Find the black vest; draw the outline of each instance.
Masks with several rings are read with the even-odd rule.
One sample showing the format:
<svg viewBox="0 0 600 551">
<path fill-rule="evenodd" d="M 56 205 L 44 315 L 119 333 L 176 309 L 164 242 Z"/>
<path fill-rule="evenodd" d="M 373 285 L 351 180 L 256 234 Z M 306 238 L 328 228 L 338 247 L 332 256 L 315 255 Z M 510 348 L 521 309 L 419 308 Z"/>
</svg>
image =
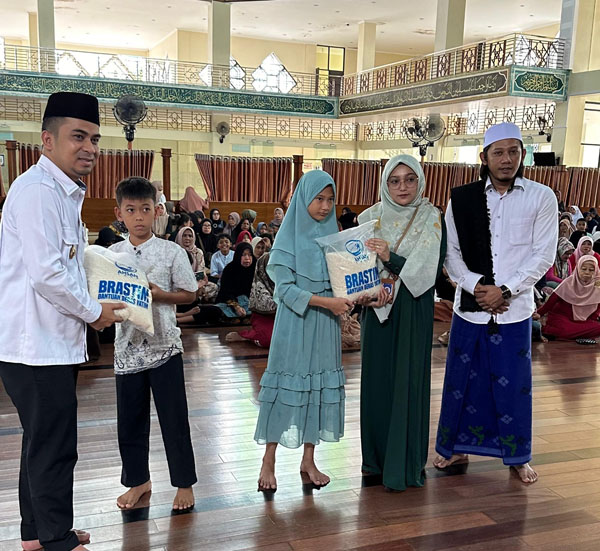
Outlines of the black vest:
<svg viewBox="0 0 600 551">
<path fill-rule="evenodd" d="M 481 180 L 451 189 L 451 202 L 453 215 L 463 260 L 470 271 L 484 275 L 484 285 L 495 285 L 491 244 L 490 220 L 485 191 L 486 181 Z M 472 294 L 462 289 L 460 307 L 460 311 L 469 312 L 483 311 Z"/>
</svg>

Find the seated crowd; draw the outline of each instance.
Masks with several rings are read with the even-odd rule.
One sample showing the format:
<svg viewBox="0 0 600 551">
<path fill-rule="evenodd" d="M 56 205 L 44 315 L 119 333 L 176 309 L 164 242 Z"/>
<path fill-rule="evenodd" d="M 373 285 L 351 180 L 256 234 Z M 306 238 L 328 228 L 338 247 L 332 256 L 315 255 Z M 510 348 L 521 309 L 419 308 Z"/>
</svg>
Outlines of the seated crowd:
<svg viewBox="0 0 600 551">
<path fill-rule="evenodd" d="M 179 203 L 179 212 L 175 213 L 175 203 L 165 200 L 159 181 L 153 183 L 157 189 L 157 213 L 152 232 L 158 237 L 174 241 L 186 251 L 198 283 L 197 299 L 192 305 L 177 305 L 177 320 L 179 324 L 218 325 L 250 325 L 249 329 L 229 333 L 225 339 L 230 342 L 248 341 L 265 348 L 269 348 L 277 306 L 274 296 L 274 285 L 266 271 L 270 250 L 285 214 L 283 208 L 276 208 L 270 221 L 257 221 L 257 212 L 248 208 L 240 213 L 230 211 L 225 222 L 217 208 L 211 209 L 207 217 L 204 210 L 208 205 L 192 187 L 187 188 L 184 197 Z M 343 343 L 346 348 L 358 348 L 360 341 L 359 306 L 356 311 L 342 317 Z M 124 239 L 128 232 L 122 223 L 116 221 L 101 229 L 94 244 L 106 247 Z M 357 224 L 356 214 L 346 208 L 340 220 L 340 230 Z M 354 220 L 348 225 L 344 222 L 350 218 Z"/>
<path fill-rule="evenodd" d="M 226 220 L 222 219 L 220 211 L 214 207 L 205 215 L 208 205 L 191 187 L 187 189 L 176 214 L 174 203 L 165 200 L 157 182 L 157 214 L 153 230 L 158 237 L 173 240 L 186 251 L 198 282 L 197 300 L 193 305 L 178 306 L 177 323 L 208 325 L 251 325 L 249 329 L 229 333 L 226 337 L 227 342 L 248 341 L 265 348 L 269 347 L 277 305 L 274 295 L 274 285 L 266 271 L 270 250 L 285 214 L 283 208 L 276 208 L 270 221 L 257 221 L 257 213 L 250 209 L 228 213 Z M 533 317 L 533 339 L 545 342 L 549 339 L 574 340 L 582 344 L 593 344 L 600 334 L 600 217 L 594 207 L 584 214 L 576 205 L 565 209 L 559 197 L 559 235 L 555 262 L 536 286 L 537 310 Z M 436 283 L 435 320 L 447 322 L 451 319 L 455 284 L 444 273 Z M 346 349 L 360 347 L 359 306 L 341 319 L 343 344 Z M 96 244 L 106 247 L 121 239 L 126 230 L 118 221 L 100 230 Z M 344 230 L 358 225 L 356 213 L 346 206 L 338 220 L 338 229 Z M 448 331 L 437 339 L 445 346 L 448 342 Z"/>
</svg>

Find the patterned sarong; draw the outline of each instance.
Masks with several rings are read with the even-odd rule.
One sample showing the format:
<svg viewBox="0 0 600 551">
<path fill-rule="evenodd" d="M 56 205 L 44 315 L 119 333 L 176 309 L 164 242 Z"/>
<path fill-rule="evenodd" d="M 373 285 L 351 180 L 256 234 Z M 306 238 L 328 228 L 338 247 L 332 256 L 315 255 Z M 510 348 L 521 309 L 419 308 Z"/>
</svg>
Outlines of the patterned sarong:
<svg viewBox="0 0 600 551">
<path fill-rule="evenodd" d="M 487 325 L 469 323 L 455 313 L 452 324 L 448 352 L 441 411 L 437 434 L 436 451 L 447 459 L 453 454 L 463 453 L 497 457 L 502 458 L 505 465 L 519 465 L 531 461 L 532 419 L 531 318 L 517 323 L 499 325 L 497 334 L 489 334 Z"/>
</svg>

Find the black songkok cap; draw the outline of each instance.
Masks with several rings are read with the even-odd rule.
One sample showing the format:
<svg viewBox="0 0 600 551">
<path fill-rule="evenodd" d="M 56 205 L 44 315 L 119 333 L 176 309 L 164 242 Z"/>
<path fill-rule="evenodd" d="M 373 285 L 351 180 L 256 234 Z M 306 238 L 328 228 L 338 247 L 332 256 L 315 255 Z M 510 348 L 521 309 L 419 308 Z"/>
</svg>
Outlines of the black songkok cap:
<svg viewBox="0 0 600 551">
<path fill-rule="evenodd" d="M 73 92 L 58 92 L 50 95 L 44 114 L 43 119 L 51 117 L 69 117 L 84 120 L 95 124 L 100 125 L 98 101 L 96 97 L 86 94 Z"/>
</svg>

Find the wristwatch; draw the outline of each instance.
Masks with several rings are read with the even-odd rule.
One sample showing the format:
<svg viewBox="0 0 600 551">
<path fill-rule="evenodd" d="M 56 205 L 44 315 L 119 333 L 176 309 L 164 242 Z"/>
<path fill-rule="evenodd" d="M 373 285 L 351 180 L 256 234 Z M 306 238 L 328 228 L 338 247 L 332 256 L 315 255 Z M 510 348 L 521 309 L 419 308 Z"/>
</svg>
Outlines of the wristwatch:
<svg viewBox="0 0 600 551">
<path fill-rule="evenodd" d="M 503 285 L 499 287 L 502 292 L 502 298 L 505 300 L 507 300 L 511 298 L 512 297 L 512 293 L 510 289 L 507 286 Z"/>
</svg>

